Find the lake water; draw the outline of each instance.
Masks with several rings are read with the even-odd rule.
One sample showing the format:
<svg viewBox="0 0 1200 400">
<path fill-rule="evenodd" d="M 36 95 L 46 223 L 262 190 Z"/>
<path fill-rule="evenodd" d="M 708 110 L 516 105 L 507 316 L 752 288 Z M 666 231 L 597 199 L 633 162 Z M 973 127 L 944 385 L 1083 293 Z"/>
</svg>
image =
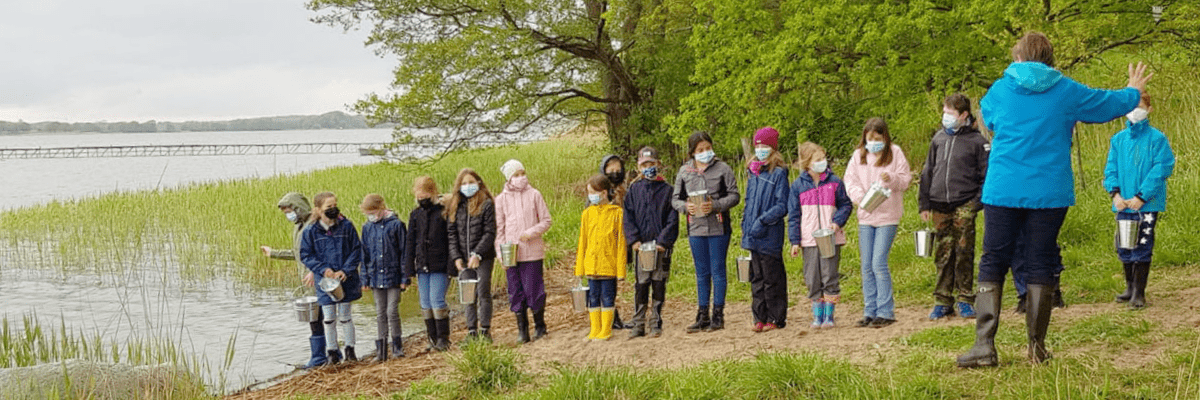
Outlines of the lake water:
<svg viewBox="0 0 1200 400">
<path fill-rule="evenodd" d="M 288 303 L 292 288 L 249 292 L 223 276 L 200 283 L 181 280 L 177 267 L 150 260 L 118 277 L 25 268 L 0 254 L 0 293 L 5 293 L 0 314 L 18 322 L 24 314 L 35 314 L 44 328 L 57 327 L 61 319 L 74 332 L 101 333 L 106 340 L 126 341 L 132 337 L 167 336 L 184 347 L 185 352 L 206 360 L 215 369 L 222 365 L 230 338 L 236 335 L 234 359 L 226 377 L 225 389 L 234 389 L 293 370 L 292 365 L 308 361 L 308 324 L 298 322 Z M 0 166 L 0 209 L 7 210 L 64 199 L 93 197 L 110 192 L 172 187 L 194 182 L 270 176 L 379 161 L 354 154 L 332 154 L 2 160 Z M 390 141 L 391 131 L 386 129 L 264 132 L 221 132 L 129 134 L 40 134 L 0 137 L 0 148 L 175 144 L 254 144 L 331 142 L 358 143 Z M 359 355 L 372 351 L 375 332 L 373 299 L 365 295 L 353 308 Z M 401 303 L 405 334 L 423 330 L 414 289 L 406 293 Z M 282 217 L 278 228 L 289 229 Z"/>
</svg>

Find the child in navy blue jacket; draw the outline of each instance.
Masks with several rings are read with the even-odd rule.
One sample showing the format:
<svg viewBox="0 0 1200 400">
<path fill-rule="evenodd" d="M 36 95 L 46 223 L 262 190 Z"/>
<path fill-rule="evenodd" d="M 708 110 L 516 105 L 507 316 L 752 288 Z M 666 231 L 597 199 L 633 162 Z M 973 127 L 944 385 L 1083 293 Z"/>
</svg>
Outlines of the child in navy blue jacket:
<svg viewBox="0 0 1200 400">
<path fill-rule="evenodd" d="M 339 212 L 336 195 L 330 192 L 324 192 L 315 196 L 310 226 L 303 231 L 300 249 L 300 259 L 317 278 L 317 286 L 323 289 L 329 287 L 321 283 L 331 280 L 340 281 L 341 298 L 335 298 L 336 291 L 318 290 L 318 300 L 322 308 L 328 364 L 338 364 L 344 355 L 339 349 L 338 334 L 334 327 L 340 323 L 345 344 L 345 360 L 357 361 L 355 350 L 355 332 L 351 312 L 351 302 L 361 298 L 361 288 L 359 270 L 362 258 L 360 238 L 352 222 Z"/>
<path fill-rule="evenodd" d="M 363 291 L 373 290 L 377 314 L 377 338 L 375 342 L 378 362 L 386 361 L 388 357 L 388 338 L 392 337 L 391 352 L 394 357 L 404 357 L 401 326 L 398 309 L 401 294 L 410 282 L 409 277 L 404 276 L 401 264 L 405 246 L 406 226 L 393 211 L 387 208 L 383 198 L 377 194 L 368 194 L 359 207 L 368 219 L 362 229 L 363 269 Z"/>
<path fill-rule="evenodd" d="M 673 246 L 679 235 L 678 213 L 672 208 L 671 201 L 673 186 L 665 180 L 657 151 L 651 147 L 645 147 L 638 151 L 637 161 L 640 173 L 630 186 L 624 201 L 623 229 L 627 243 L 631 245 L 635 254 L 643 243 L 655 242 L 659 257 L 652 270 L 646 270 L 636 263 L 635 311 L 630 339 L 648 334 L 652 337 L 660 337 L 662 332 L 662 314 L 665 298 L 666 282 L 669 277 Z M 648 304 L 652 296 L 653 304 Z M 650 317 L 647 323 L 647 311 Z"/>
<path fill-rule="evenodd" d="M 753 332 L 763 332 L 785 327 L 788 303 L 787 298 L 787 276 L 783 261 L 783 250 L 789 192 L 788 170 L 782 156 L 777 149 L 779 134 L 773 127 L 763 127 L 756 132 L 753 138 L 755 149 L 755 157 L 747 163 L 748 176 L 743 219 L 741 247 L 751 252 L 750 271 L 750 280 L 752 291 L 752 311 L 754 318 Z"/>
</svg>

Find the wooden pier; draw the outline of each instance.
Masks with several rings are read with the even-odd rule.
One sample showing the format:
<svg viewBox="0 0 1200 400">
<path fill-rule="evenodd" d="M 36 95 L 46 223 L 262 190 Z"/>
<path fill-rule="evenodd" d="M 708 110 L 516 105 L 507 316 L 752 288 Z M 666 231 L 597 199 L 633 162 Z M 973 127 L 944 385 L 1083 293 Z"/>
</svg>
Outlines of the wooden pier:
<svg viewBox="0 0 1200 400">
<path fill-rule="evenodd" d="M 95 146 L 66 147 L 8 148 L 0 148 L 0 159 L 77 158 L 157 157 L 204 156 L 270 155 L 291 154 L 331 154 L 356 153 L 366 156 L 388 157 L 388 152 L 384 148 L 388 143 L 292 143 L 288 144 L 193 144 L 171 145 Z M 392 151 L 393 154 L 397 152 L 419 154 L 449 150 L 447 143 L 416 142 L 402 145 Z M 469 147 L 522 143 L 527 141 L 518 140 L 509 142 L 480 140 L 469 142 Z"/>
</svg>

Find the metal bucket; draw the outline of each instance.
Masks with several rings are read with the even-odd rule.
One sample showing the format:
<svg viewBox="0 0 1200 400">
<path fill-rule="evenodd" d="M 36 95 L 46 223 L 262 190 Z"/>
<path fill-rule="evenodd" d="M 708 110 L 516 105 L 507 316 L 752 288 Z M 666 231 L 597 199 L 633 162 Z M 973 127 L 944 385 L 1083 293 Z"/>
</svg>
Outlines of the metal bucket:
<svg viewBox="0 0 1200 400">
<path fill-rule="evenodd" d="M 476 291 L 478 280 L 476 279 L 458 279 L 459 301 L 460 304 L 473 304 L 476 300 Z"/>
<path fill-rule="evenodd" d="M 751 256 L 740 256 L 736 258 L 737 272 L 737 278 L 739 282 L 746 283 L 750 281 L 750 265 L 752 258 Z"/>
<path fill-rule="evenodd" d="M 292 303 L 293 307 L 297 314 L 298 321 L 308 323 L 317 322 L 320 309 L 317 296 L 306 296 L 295 299 Z"/>
<path fill-rule="evenodd" d="M 1139 238 L 1140 224 L 1140 220 L 1118 220 L 1117 247 L 1121 249 L 1131 250 L 1137 247 Z"/>
<path fill-rule="evenodd" d="M 516 267 L 517 263 L 517 253 L 518 245 L 515 243 L 506 243 L 500 245 L 500 252 L 501 263 L 504 268 Z"/>
<path fill-rule="evenodd" d="M 933 256 L 935 235 L 934 231 L 927 229 L 922 229 L 914 232 L 914 238 L 915 252 L 916 256 L 927 258 Z"/>
<path fill-rule="evenodd" d="M 331 278 L 322 278 L 320 282 L 320 289 L 328 294 L 336 302 L 341 301 L 344 297 L 344 292 L 342 288 L 340 280 Z"/>
<path fill-rule="evenodd" d="M 650 241 L 641 244 L 637 254 L 637 261 L 640 271 L 652 272 L 657 268 L 658 260 L 658 256 L 657 243 L 654 241 Z"/>
<path fill-rule="evenodd" d="M 831 258 L 835 256 L 834 230 L 830 229 L 819 229 L 813 232 L 813 237 L 816 242 L 821 258 Z"/>
<path fill-rule="evenodd" d="M 698 208 L 703 204 L 708 201 L 708 190 L 699 190 L 699 191 L 688 192 L 688 203 L 694 204 Z M 699 214 L 701 213 L 697 212 L 697 216 L 706 216 Z"/>
<path fill-rule="evenodd" d="M 860 211 L 872 212 L 876 209 L 885 201 L 890 197 L 890 190 L 884 188 L 878 185 L 873 185 L 863 198 L 859 205 Z"/>
<path fill-rule="evenodd" d="M 577 286 L 571 289 L 571 293 L 575 312 L 580 313 L 586 313 L 588 310 L 587 300 L 589 287 L 585 286 Z"/>
</svg>

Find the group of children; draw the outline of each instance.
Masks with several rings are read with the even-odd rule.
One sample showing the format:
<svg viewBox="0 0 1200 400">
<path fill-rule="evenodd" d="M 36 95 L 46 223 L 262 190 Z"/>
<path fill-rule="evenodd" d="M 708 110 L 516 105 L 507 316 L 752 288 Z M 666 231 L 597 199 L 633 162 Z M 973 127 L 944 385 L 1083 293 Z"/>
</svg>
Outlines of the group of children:
<svg viewBox="0 0 1200 400">
<path fill-rule="evenodd" d="M 478 280 L 475 304 L 466 307 L 468 336 L 491 339 L 491 272 L 502 244 L 516 244 L 515 266 L 506 268 L 510 308 L 516 315 L 521 344 L 546 336 L 543 235 L 551 226 L 551 216 L 541 193 L 531 186 L 522 163 L 511 159 L 500 168 L 506 180 L 502 193 L 494 198 L 478 173 L 464 168 L 455 180 L 453 193 L 443 200 L 432 177 L 417 177 L 411 190 L 418 205 L 409 215 L 407 227 L 376 193 L 366 196 L 359 208 L 368 217 L 360 240 L 352 222 L 340 213 L 334 193 L 317 194 L 310 214 L 301 194 L 289 193 L 278 206 L 296 225 L 296 251 L 263 249 L 274 258 L 297 258 L 323 288 L 327 280 L 337 280 L 343 291 L 340 298 L 318 289 L 323 323 L 312 325 L 313 366 L 354 358 L 354 329 L 348 307 L 365 290 L 374 290 L 378 316 L 377 359 L 386 361 L 390 336 L 392 355 L 403 357 L 397 306 L 400 293 L 416 278 L 431 349 L 444 350 L 449 346 L 449 310 L 445 296 L 452 276 Z M 788 296 L 783 256 L 785 232 L 792 257 L 802 257 L 807 296 L 812 303 L 813 328 L 835 327 L 835 308 L 840 299 L 839 264 L 846 237 L 844 228 L 856 206 L 864 308 L 858 327 L 885 327 L 897 321 L 888 258 L 904 210 L 903 197 L 913 178 L 904 152 L 893 141 L 883 118 L 867 120 L 841 179 L 829 167 L 825 149 L 811 141 L 798 145 L 795 167 L 803 172 L 789 184 L 788 167 L 779 148 L 779 131 L 764 126 L 753 135 L 754 153 L 745 166 L 748 175 L 741 226 L 741 247 L 750 252 L 749 279 L 752 289 L 753 332 L 764 332 L 786 327 Z M 589 340 L 607 340 L 621 323 L 614 307 L 618 280 L 626 277 L 627 263 L 633 262 L 636 294 L 630 337 L 661 335 L 666 282 L 682 213 L 695 265 L 699 312 L 687 332 L 723 330 L 726 287 L 726 256 L 732 233 L 731 211 L 741 200 L 733 168 L 715 156 L 711 136 L 701 131 L 688 137 L 688 159 L 679 169 L 673 185 L 667 183 L 657 150 L 648 146 L 638 151 L 636 177 L 627 184 L 624 161 L 614 155 L 603 159 L 599 173 L 586 180 L 587 207 L 581 217 L 575 274 L 588 280 Z M 920 180 L 919 212 L 936 227 L 938 276 L 931 319 L 973 316 L 975 226 L 991 143 L 980 131 L 968 97 L 954 93 L 943 102 L 942 128 L 933 137 Z M 1165 182 L 1175 161 L 1164 135 L 1148 126 L 1149 98 L 1143 97 L 1141 106 L 1129 115 L 1129 127 L 1113 137 L 1104 179 L 1118 220 L 1137 219 L 1142 233 L 1135 248 L 1118 250 L 1125 269 L 1127 290 L 1116 298 L 1142 308 L 1157 215 L 1165 206 Z M 864 199 L 883 192 L 887 198 L 862 209 Z M 341 324 L 345 353 L 338 351 L 337 323 Z M 530 336 L 528 314 L 533 313 L 534 333 Z"/>
</svg>

